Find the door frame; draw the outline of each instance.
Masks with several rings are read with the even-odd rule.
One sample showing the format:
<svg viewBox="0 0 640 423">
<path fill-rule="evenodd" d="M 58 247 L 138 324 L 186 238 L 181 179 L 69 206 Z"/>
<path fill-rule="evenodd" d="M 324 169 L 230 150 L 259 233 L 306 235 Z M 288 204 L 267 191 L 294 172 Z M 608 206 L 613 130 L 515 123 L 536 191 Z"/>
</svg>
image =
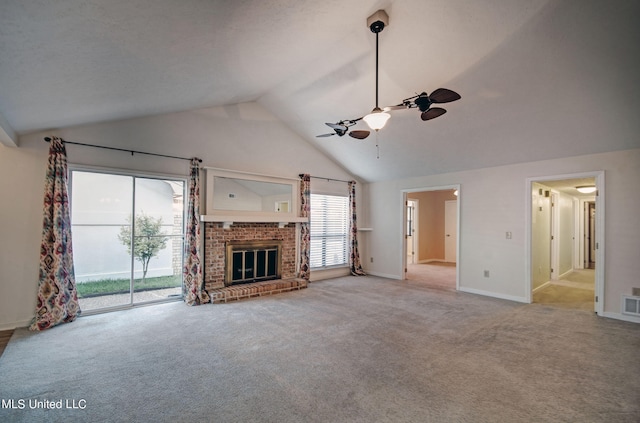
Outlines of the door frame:
<svg viewBox="0 0 640 423">
<path fill-rule="evenodd" d="M 401 279 L 406 280 L 407 276 L 406 272 L 407 266 L 407 260 L 406 241 L 405 236 L 406 232 L 407 200 L 409 193 L 452 190 L 458 190 L 457 201 L 457 220 L 456 225 L 457 229 L 456 240 L 456 291 L 458 291 L 460 286 L 460 265 L 461 261 L 460 248 L 461 243 L 460 242 L 461 233 L 460 229 L 461 225 L 461 210 L 462 192 L 460 184 L 453 184 L 440 186 L 405 189 L 401 190 L 402 203 L 401 212 L 402 232 L 400 232 L 402 249 L 402 260 Z"/>
<path fill-rule="evenodd" d="M 413 226 L 413 232 L 411 241 L 412 245 L 413 253 L 413 264 L 417 263 L 416 252 L 419 243 L 418 239 L 419 235 L 419 230 L 418 232 L 419 224 L 418 218 L 419 212 L 419 200 L 407 200 L 407 202 L 410 201 L 414 203 L 413 210 L 413 220 L 412 218 Z M 408 209 L 408 203 L 407 206 Z M 405 229 L 406 232 L 406 226 Z M 406 245 L 406 239 L 405 242 Z"/>
<path fill-rule="evenodd" d="M 551 271 L 549 276 L 549 280 L 559 280 L 559 243 L 558 245 L 559 237 L 559 220 L 560 220 L 558 203 L 559 199 L 559 193 L 552 189 L 550 193 L 550 263 Z"/>
<path fill-rule="evenodd" d="M 594 178 L 597 191 L 596 200 L 596 229 L 595 229 L 598 245 L 596 252 L 595 287 L 595 313 L 602 316 L 604 312 L 604 300 L 605 282 L 604 278 L 605 266 L 605 171 L 593 171 L 580 173 L 532 177 L 526 179 L 525 200 L 525 223 L 526 227 L 525 236 L 525 272 L 526 302 L 531 304 L 533 299 L 532 290 L 532 192 L 534 182 L 542 183 L 546 181 L 586 178 Z"/>
</svg>

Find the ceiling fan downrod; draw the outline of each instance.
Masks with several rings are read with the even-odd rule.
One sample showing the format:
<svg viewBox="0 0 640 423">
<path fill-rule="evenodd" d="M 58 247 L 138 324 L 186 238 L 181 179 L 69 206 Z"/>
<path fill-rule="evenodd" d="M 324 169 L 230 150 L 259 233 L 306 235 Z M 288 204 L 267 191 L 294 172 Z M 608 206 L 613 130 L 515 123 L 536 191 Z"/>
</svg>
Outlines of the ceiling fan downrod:
<svg viewBox="0 0 640 423">
<path fill-rule="evenodd" d="M 390 116 L 390 115 L 379 108 L 379 38 L 379 34 L 388 22 L 388 16 L 384 10 L 379 10 L 368 18 L 367 23 L 371 31 L 376 34 L 376 52 L 375 75 L 375 107 L 370 114 L 367 115 L 363 118 L 369 127 L 377 132 L 385 125 Z"/>
<path fill-rule="evenodd" d="M 375 74 L 376 85 L 375 90 L 375 108 L 379 109 L 378 103 L 379 101 L 379 84 L 378 80 L 379 80 L 378 74 L 379 64 L 379 33 L 383 30 L 385 25 L 384 22 L 378 20 L 370 25 L 370 29 L 376 36 L 376 51 Z"/>
</svg>

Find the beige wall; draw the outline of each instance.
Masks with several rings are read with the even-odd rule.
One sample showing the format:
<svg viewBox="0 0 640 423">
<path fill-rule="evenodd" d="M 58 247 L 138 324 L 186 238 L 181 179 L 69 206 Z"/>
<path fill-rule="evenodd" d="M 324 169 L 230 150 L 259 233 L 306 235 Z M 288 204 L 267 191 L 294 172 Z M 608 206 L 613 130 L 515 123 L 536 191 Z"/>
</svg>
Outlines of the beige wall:
<svg viewBox="0 0 640 423">
<path fill-rule="evenodd" d="M 412 192 L 408 194 L 406 198 L 418 201 L 418 250 L 416 256 L 417 263 L 445 259 L 445 250 L 444 246 L 445 238 L 445 201 L 457 199 L 452 190 L 439 190 L 435 191 Z"/>
</svg>

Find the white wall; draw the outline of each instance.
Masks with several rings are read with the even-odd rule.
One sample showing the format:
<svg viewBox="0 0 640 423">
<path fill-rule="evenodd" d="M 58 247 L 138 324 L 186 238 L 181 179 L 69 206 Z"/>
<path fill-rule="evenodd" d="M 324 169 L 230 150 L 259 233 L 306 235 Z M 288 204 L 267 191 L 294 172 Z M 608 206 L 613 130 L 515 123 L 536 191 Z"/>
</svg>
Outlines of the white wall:
<svg viewBox="0 0 640 423">
<path fill-rule="evenodd" d="M 637 216 L 640 205 L 640 196 L 636 195 L 640 176 L 640 149 L 581 156 L 415 178 L 369 184 L 368 220 L 373 231 L 367 235 L 368 255 L 362 258 L 371 273 L 400 279 L 402 275 L 402 226 L 403 214 L 401 189 L 417 189 L 461 183 L 460 195 L 461 211 L 459 273 L 461 290 L 525 302 L 527 298 L 525 259 L 526 200 L 530 193 L 526 178 L 532 178 L 605 170 L 605 270 L 604 315 L 620 318 L 621 294 L 631 294 L 631 288 L 640 286 L 637 276 L 640 272 L 640 227 Z M 490 271 L 490 278 L 483 277 L 484 269 Z M 512 239 L 506 239 L 506 231 L 512 232 Z"/>
<path fill-rule="evenodd" d="M 574 233 L 575 226 L 575 222 L 577 218 L 576 210 L 574 210 L 574 198 L 564 193 L 559 193 L 558 201 L 559 213 L 558 243 L 559 247 L 558 267 L 559 265 L 558 274 L 559 277 L 573 270 L 574 256 L 574 251 L 575 239 L 578 235 Z"/>
<path fill-rule="evenodd" d="M 201 165 L 297 179 L 299 173 L 349 180 L 351 175 L 294 133 L 257 103 L 245 103 L 232 106 L 213 108 L 47 131 L 21 136 L 18 148 L 0 146 L 0 195 L 3 200 L 0 209 L 0 290 L 0 329 L 27 325 L 34 314 L 37 286 L 40 236 L 42 228 L 42 200 L 48 149 L 48 144 L 43 141 L 43 136 L 56 135 L 71 141 L 188 157 L 197 156 L 204 160 Z M 185 161 L 125 153 L 72 145 L 67 145 L 69 163 L 184 176 L 188 175 L 189 163 Z"/>
</svg>

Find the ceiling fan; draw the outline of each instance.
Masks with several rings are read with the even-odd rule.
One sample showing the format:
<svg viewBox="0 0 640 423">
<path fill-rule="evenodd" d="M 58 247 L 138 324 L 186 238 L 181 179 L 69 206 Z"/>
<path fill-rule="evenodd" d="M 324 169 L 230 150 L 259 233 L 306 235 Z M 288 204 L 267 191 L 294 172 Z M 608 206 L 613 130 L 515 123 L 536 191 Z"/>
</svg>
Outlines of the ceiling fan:
<svg viewBox="0 0 640 423">
<path fill-rule="evenodd" d="M 328 126 L 332 128 L 335 132 L 318 135 L 316 137 L 327 137 L 337 135 L 341 137 L 348 133 L 352 137 L 358 139 L 364 139 L 368 137 L 370 131 L 366 130 L 357 130 L 349 131 L 349 128 L 354 125 L 359 121 L 363 119 L 362 117 L 355 119 L 343 120 L 336 123 L 324 123 Z"/>
<path fill-rule="evenodd" d="M 459 94 L 451 90 L 444 88 L 438 88 L 429 95 L 425 92 L 403 100 L 402 103 L 395 106 L 385 107 L 384 111 L 408 108 L 418 108 L 421 112 L 421 119 L 424 121 L 438 117 L 446 113 L 445 109 L 438 107 L 431 107 L 432 104 L 437 104 L 446 103 L 458 100 L 462 97 Z"/>
<path fill-rule="evenodd" d="M 384 28 L 388 24 L 389 18 L 387 14 L 384 10 L 379 10 L 367 19 L 367 24 L 372 32 L 376 34 L 376 104 L 371 113 L 360 118 L 351 120 L 344 120 L 335 124 L 325 123 L 334 129 L 337 135 L 342 136 L 348 132 L 348 128 L 354 125 L 360 120 L 364 120 L 370 128 L 376 132 L 383 128 L 390 117 L 388 111 L 410 108 L 418 108 L 421 113 L 421 119 L 425 121 L 433 119 L 446 113 L 445 109 L 438 107 L 431 107 L 432 104 L 438 104 L 452 102 L 462 98 L 459 94 L 449 89 L 443 88 L 438 88 L 429 95 L 425 92 L 416 95 L 403 100 L 400 104 L 394 106 L 384 107 L 382 110 L 378 105 L 378 54 L 379 50 L 378 35 Z M 351 136 L 358 139 L 364 139 L 369 135 L 369 131 L 363 130 L 355 130 L 348 133 Z M 324 137 L 334 135 L 334 133 L 319 135 L 317 137 Z"/>
</svg>

